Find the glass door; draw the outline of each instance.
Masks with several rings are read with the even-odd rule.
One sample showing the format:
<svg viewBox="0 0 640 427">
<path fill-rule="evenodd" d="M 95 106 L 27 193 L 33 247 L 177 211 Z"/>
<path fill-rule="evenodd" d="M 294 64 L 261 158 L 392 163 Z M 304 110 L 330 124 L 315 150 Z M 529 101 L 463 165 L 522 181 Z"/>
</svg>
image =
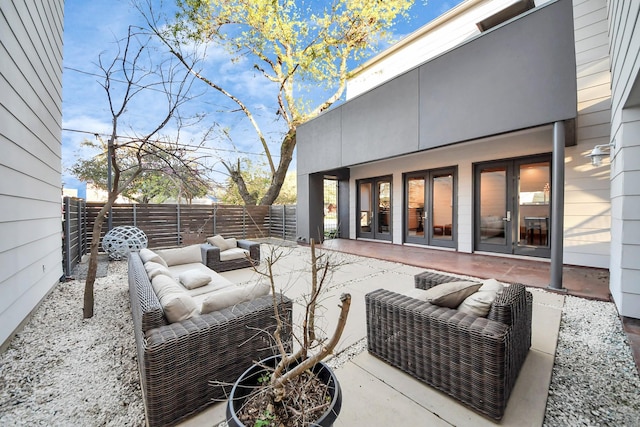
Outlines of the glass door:
<svg viewBox="0 0 640 427">
<path fill-rule="evenodd" d="M 515 254 L 550 257 L 550 207 L 551 165 L 550 160 L 542 159 L 536 162 L 531 161 L 517 162 L 515 166 L 517 175 L 517 192 L 518 214 L 516 229 L 518 233 L 518 237 Z"/>
<path fill-rule="evenodd" d="M 392 183 L 390 177 L 384 177 L 358 181 L 358 237 L 385 240 L 391 240 L 392 223 L 391 200 Z"/>
<path fill-rule="evenodd" d="M 417 172 L 405 175 L 405 241 L 411 243 L 450 247 L 455 247 L 455 212 L 456 208 L 455 201 L 455 168 Z"/>
<path fill-rule="evenodd" d="M 550 256 L 549 240 L 550 220 L 550 156 L 546 155 L 534 158 L 525 158 L 479 164 L 475 166 L 475 250 L 545 257 Z"/>
</svg>

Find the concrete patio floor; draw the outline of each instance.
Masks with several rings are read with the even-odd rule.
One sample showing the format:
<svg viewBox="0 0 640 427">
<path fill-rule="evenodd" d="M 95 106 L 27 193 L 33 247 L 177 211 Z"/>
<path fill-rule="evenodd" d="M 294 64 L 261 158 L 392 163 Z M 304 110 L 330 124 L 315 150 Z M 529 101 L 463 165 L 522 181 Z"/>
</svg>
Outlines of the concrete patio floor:
<svg viewBox="0 0 640 427">
<path fill-rule="evenodd" d="M 343 405 L 335 426 L 417 425 L 441 425 L 470 426 L 495 425 L 497 424 L 460 404 L 446 395 L 416 380 L 399 370 L 372 356 L 366 350 L 336 370 L 343 393 Z M 501 426 L 540 426 L 543 422 L 564 299 L 563 295 L 533 289 L 533 316 L 532 347 L 521 371 L 509 401 Z M 352 301 L 348 321 L 337 351 L 338 352 L 366 338 L 365 293 L 381 288 L 402 292 L 414 287 L 414 275 L 425 270 L 424 268 L 332 251 L 324 251 L 343 264 L 334 274 L 323 302 L 326 311 L 321 328 L 326 331 L 333 331 L 338 312 L 339 296 L 345 292 L 351 293 Z M 309 275 L 302 272 L 310 259 L 308 247 L 298 246 L 282 249 L 287 255 L 276 264 L 276 282 L 283 292 L 296 301 L 294 305 L 294 319 L 299 318 L 301 311 L 300 299 L 308 287 Z M 225 403 L 221 402 L 180 424 L 185 427 L 216 426 L 225 419 Z M 221 273 L 227 278 L 237 283 L 256 281 L 256 273 L 248 269 Z M 263 261 L 267 255 L 270 246 L 262 245 Z"/>
</svg>

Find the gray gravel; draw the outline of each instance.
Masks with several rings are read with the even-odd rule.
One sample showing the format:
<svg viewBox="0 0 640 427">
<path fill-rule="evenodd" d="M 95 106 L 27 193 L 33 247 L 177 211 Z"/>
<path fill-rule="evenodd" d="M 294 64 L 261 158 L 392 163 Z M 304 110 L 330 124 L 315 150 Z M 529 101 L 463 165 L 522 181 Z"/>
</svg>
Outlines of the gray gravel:
<svg viewBox="0 0 640 427">
<path fill-rule="evenodd" d="M 564 305 L 558 343 L 544 421 L 544 426 L 640 426 L 640 380 L 633 356 L 614 304 L 566 296 Z"/>
<path fill-rule="evenodd" d="M 78 280 L 59 284 L 45 300 L 29 322 L 0 357 L 0 426 L 144 426 L 144 413 L 137 371 L 135 344 L 129 308 L 126 269 L 126 262 L 109 262 L 109 276 L 97 279 L 95 290 L 95 314 L 92 319 L 82 320 L 83 283 Z M 563 312 L 559 340 L 544 424 L 549 426 L 640 426 L 640 380 L 614 305 L 567 296 Z M 362 340 L 328 362 L 336 368 L 366 349 L 366 340 Z"/>
</svg>

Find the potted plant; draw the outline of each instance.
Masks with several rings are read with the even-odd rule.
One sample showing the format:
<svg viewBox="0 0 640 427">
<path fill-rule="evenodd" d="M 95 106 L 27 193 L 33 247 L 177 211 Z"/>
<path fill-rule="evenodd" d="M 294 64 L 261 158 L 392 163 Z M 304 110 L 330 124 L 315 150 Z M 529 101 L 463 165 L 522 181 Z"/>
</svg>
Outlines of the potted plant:
<svg viewBox="0 0 640 427">
<path fill-rule="evenodd" d="M 301 348 L 291 353 L 288 345 L 282 342 L 280 335 L 283 328 L 292 326 L 282 324 L 276 293 L 273 269 L 273 265 L 281 258 L 281 254 L 273 251 L 265 258 L 264 264 L 266 271 L 255 270 L 269 280 L 274 298 L 274 315 L 277 320 L 277 328 L 273 336 L 279 354 L 255 363 L 244 372 L 233 386 L 227 405 L 227 422 L 230 427 L 251 426 L 255 427 L 276 426 L 331 426 L 339 413 L 341 405 L 341 393 L 339 383 L 330 368 L 322 361 L 332 353 L 339 341 L 345 326 L 350 306 L 351 298 L 350 294 L 344 294 L 340 297 L 341 307 L 335 331 L 330 338 L 321 338 L 316 329 L 316 313 L 320 296 L 325 289 L 331 272 L 336 266 L 326 254 L 316 255 L 315 244 L 311 239 L 311 288 L 306 301 L 299 331 L 293 331 L 294 338 Z"/>
</svg>

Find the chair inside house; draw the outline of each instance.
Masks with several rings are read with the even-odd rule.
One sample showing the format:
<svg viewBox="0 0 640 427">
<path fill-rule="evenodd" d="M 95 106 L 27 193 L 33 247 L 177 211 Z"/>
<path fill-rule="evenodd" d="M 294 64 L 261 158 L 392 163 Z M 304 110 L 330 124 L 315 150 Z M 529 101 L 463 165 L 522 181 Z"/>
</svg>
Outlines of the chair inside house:
<svg viewBox="0 0 640 427">
<path fill-rule="evenodd" d="M 237 269 L 252 267 L 260 264 L 260 244 L 256 242 L 248 240 L 239 240 L 235 238 L 225 238 L 220 235 L 207 237 L 207 242 L 203 247 L 203 256 L 206 257 L 206 266 L 217 272 L 222 272 Z"/>
<path fill-rule="evenodd" d="M 502 418 L 510 395 L 531 344 L 532 296 L 521 283 L 505 286 L 494 280 L 488 280 L 483 283 L 462 282 L 457 278 L 443 274 L 427 272 L 415 276 L 416 288 L 405 295 L 382 289 L 365 295 L 368 345 L 368 350 L 371 354 L 400 369 L 417 379 L 447 394 L 472 409 L 496 421 Z"/>
</svg>

